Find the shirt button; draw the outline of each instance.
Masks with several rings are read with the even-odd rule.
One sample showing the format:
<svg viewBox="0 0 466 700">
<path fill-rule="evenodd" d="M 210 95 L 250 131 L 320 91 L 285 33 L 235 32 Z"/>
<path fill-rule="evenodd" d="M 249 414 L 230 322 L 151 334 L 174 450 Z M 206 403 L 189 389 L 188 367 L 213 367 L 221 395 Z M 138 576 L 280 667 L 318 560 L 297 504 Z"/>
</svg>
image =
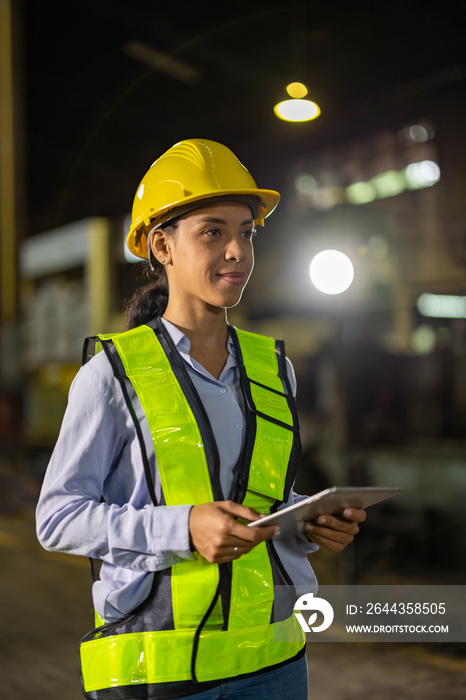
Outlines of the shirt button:
<svg viewBox="0 0 466 700">
<path fill-rule="evenodd" d="M 220 390 L 220 394 L 221 393 L 223 394 L 227 392 L 227 389 L 224 387 L 223 386 Z"/>
<path fill-rule="evenodd" d="M 236 427 L 236 429 L 240 431 L 243 430 L 243 426 L 241 424 L 237 424 Z"/>
</svg>

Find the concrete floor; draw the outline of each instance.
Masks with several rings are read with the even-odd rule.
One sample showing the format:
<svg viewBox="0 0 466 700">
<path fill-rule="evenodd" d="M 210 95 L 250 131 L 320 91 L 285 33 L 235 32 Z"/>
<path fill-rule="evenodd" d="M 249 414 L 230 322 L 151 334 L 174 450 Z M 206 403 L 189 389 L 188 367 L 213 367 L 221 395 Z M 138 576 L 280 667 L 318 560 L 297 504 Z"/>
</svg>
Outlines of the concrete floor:
<svg viewBox="0 0 466 700">
<path fill-rule="evenodd" d="M 0 590 L 0 699 L 5 700 L 78 700 L 82 697 L 79 685 L 77 666 L 78 639 L 92 626 L 92 608 L 90 596 L 90 574 L 87 560 L 66 555 L 51 554 L 44 551 L 35 539 L 33 512 L 29 509 L 21 513 L 0 515 L 0 549 L 1 563 Z M 428 645 L 372 643 L 313 643 L 308 644 L 310 700 L 358 700 L 365 698 L 408 700 L 453 700 L 466 698 L 466 658 L 453 648 L 438 649 Z"/>
</svg>

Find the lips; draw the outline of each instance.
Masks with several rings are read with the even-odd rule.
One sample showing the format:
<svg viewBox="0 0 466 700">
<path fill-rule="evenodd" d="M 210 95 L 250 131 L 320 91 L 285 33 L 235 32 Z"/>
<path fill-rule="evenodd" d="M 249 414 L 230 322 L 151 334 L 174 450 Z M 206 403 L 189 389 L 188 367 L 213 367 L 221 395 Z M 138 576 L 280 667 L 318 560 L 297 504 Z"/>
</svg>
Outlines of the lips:
<svg viewBox="0 0 466 700">
<path fill-rule="evenodd" d="M 218 275 L 229 284 L 236 285 L 240 285 L 244 283 L 245 279 L 245 274 L 242 272 L 229 272 Z"/>
</svg>

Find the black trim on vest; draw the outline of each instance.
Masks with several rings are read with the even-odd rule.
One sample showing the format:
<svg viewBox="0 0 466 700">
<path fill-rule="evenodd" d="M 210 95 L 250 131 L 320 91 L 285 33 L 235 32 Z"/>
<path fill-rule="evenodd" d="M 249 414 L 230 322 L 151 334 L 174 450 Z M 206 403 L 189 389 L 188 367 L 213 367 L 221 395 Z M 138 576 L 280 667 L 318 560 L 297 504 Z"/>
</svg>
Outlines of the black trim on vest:
<svg viewBox="0 0 466 700">
<path fill-rule="evenodd" d="M 233 562 L 226 562 L 219 565 L 219 574 L 222 585 L 221 600 L 223 619 L 223 623 L 222 630 L 227 632 L 229 624 L 229 617 L 231 601 L 231 587 L 233 566 Z"/>
<path fill-rule="evenodd" d="M 268 549 L 271 550 L 272 554 L 271 558 L 275 560 L 280 571 L 286 583 L 291 586 L 294 586 L 293 582 L 288 573 L 284 567 L 276 551 L 275 546 L 272 539 L 266 541 L 266 545 Z M 268 554 L 270 555 L 270 550 Z"/>
<path fill-rule="evenodd" d="M 287 619 L 293 615 L 293 610 L 298 596 L 295 587 L 278 554 L 275 547 L 273 539 L 265 541 L 271 566 L 273 579 L 274 591 L 274 600 L 270 617 L 270 624 L 276 623 Z"/>
<path fill-rule="evenodd" d="M 97 342 L 100 342 L 100 339 L 96 336 L 86 337 L 83 344 L 82 356 L 82 360 L 81 364 L 84 365 L 95 355 L 95 346 Z M 92 350 L 88 349 L 92 342 Z"/>
<path fill-rule="evenodd" d="M 270 422 L 293 432 L 298 432 L 300 427 L 296 425 L 293 419 L 293 425 L 288 424 L 264 413 L 257 410 L 253 401 L 250 388 L 250 384 L 254 384 L 268 390 L 269 391 L 287 399 L 288 404 L 290 405 L 290 399 L 289 395 L 272 389 L 260 383 L 250 379 L 245 372 L 244 376 L 244 380 L 248 387 L 245 397 L 249 411 L 258 416 Z"/>
<path fill-rule="evenodd" d="M 273 580 L 275 589 L 274 592 L 274 603 L 271 614 L 270 623 L 273 623 L 279 620 L 285 619 L 293 613 L 293 606 L 296 599 L 295 588 L 292 580 L 285 568 L 276 550 L 273 539 L 265 541 L 272 569 Z M 282 502 L 276 499 L 270 509 L 271 514 L 277 512 L 279 506 Z M 290 599 L 290 593 L 284 593 L 283 589 L 286 586 L 291 587 L 293 592 Z M 290 609 L 289 602 L 291 599 L 293 604 Z M 285 595 L 285 607 L 283 599 Z"/>
<path fill-rule="evenodd" d="M 215 607 L 221 593 L 223 581 L 222 582 L 221 569 L 222 565 L 220 563 L 219 568 L 219 580 L 216 591 L 206 612 L 196 630 L 194 637 L 191 658 L 191 677 L 193 683 L 198 684 L 199 682 L 197 678 L 195 668 L 200 638 L 203 629 Z"/>
<path fill-rule="evenodd" d="M 288 399 L 289 398 L 289 394 L 284 392 L 281 392 L 265 385 L 252 379 L 248 378 L 249 383 L 254 384 L 263 388 L 269 391 L 270 392 L 278 395 Z M 288 424 L 284 424 L 290 429 L 293 430 L 294 428 Z M 277 376 L 281 377 L 280 373 L 279 372 Z M 273 421 L 273 419 L 269 417 L 269 420 Z"/>
<path fill-rule="evenodd" d="M 246 373 L 241 349 L 236 331 L 233 326 L 229 326 L 230 335 L 234 346 L 240 377 L 240 383 L 245 402 L 246 415 L 245 416 L 245 433 L 243 449 L 235 469 L 237 476 L 236 490 L 232 500 L 239 503 L 243 502 L 246 495 L 249 478 L 250 467 L 255 443 L 257 427 L 256 413 L 249 408 L 253 403 L 250 387 L 249 379 Z"/>
<path fill-rule="evenodd" d="M 286 360 L 285 344 L 283 340 L 276 340 L 276 346 L 279 372 L 279 376 L 283 383 L 286 390 L 286 395 L 288 404 L 293 420 L 293 440 L 289 463 L 285 481 L 284 496 L 284 501 L 287 501 L 295 479 L 301 456 L 302 446 L 300 434 L 299 418 L 295 401 L 288 376 Z"/>
</svg>

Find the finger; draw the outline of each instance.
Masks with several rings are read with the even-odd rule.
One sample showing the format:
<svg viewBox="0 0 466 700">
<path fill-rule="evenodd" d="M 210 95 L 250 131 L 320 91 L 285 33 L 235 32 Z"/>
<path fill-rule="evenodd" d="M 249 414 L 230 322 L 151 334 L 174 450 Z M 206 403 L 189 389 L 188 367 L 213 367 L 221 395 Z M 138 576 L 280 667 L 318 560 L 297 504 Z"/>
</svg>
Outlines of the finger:
<svg viewBox="0 0 466 700">
<path fill-rule="evenodd" d="M 337 540 L 328 538 L 324 536 L 313 533 L 308 535 L 311 540 L 321 547 L 322 547 L 331 552 L 337 553 L 341 552 L 353 541 L 353 537 L 347 536 L 348 539 L 344 541 L 337 541 Z"/>
<path fill-rule="evenodd" d="M 233 543 L 239 546 L 245 546 L 250 545 L 249 548 L 262 541 L 264 541 L 280 534 L 279 527 L 273 524 L 262 527 L 248 527 L 238 522 L 236 522 L 233 526 L 230 534 L 237 540 Z"/>
<path fill-rule="evenodd" d="M 225 512 L 237 518 L 240 518 L 249 521 L 255 521 L 263 517 L 257 511 L 250 507 L 244 506 L 233 501 L 225 501 L 218 504 L 221 509 Z"/>
<path fill-rule="evenodd" d="M 353 529 L 349 531 L 320 526 L 314 523 L 305 523 L 305 531 L 308 537 L 317 544 L 333 551 L 340 551 L 353 541 L 355 534 L 357 534 L 357 525 L 353 524 Z"/>
<path fill-rule="evenodd" d="M 316 521 L 317 525 L 324 526 L 332 530 L 350 533 L 351 534 L 357 534 L 359 531 L 359 527 L 358 522 L 351 521 L 337 517 L 324 515 L 318 517 Z"/>
<path fill-rule="evenodd" d="M 346 508 L 343 512 L 343 516 L 349 520 L 356 522 L 364 522 L 367 517 L 367 512 L 363 509 L 358 509 Z"/>
<path fill-rule="evenodd" d="M 326 527 L 322 527 L 308 522 L 305 526 L 305 532 L 311 536 L 314 541 L 316 537 L 319 537 L 328 540 L 346 545 L 352 541 L 357 533 L 357 525 L 354 524 L 352 530 L 343 530 Z"/>
<path fill-rule="evenodd" d="M 226 547 L 228 548 L 223 548 L 214 555 L 212 559 L 212 563 L 223 563 L 230 562 L 239 558 L 243 554 L 248 550 L 241 550 L 237 547 Z"/>
<path fill-rule="evenodd" d="M 230 516 L 234 516 L 235 520 L 231 525 L 230 534 L 238 538 L 244 543 L 249 543 L 253 546 L 258 543 L 269 539 L 280 534 L 279 527 L 273 524 L 262 527 L 249 528 L 235 518 L 240 518 L 253 523 L 264 516 L 252 508 L 239 504 L 233 501 L 225 501 L 218 504 L 219 508 Z"/>
<path fill-rule="evenodd" d="M 227 550 L 231 560 L 236 559 L 245 554 L 249 553 L 258 543 L 256 542 L 250 542 L 246 543 L 238 538 L 234 545 L 225 549 L 225 554 Z"/>
<path fill-rule="evenodd" d="M 241 556 L 251 550 L 248 548 L 243 547 L 239 546 L 234 546 L 232 549 L 231 556 L 231 560 L 237 559 Z"/>
<path fill-rule="evenodd" d="M 221 548 L 214 554 L 210 560 L 214 563 L 223 563 L 230 562 L 234 560 L 238 559 L 244 554 L 248 553 L 253 548 L 254 544 L 247 546 L 239 544 L 233 546 L 229 545 Z"/>
</svg>

